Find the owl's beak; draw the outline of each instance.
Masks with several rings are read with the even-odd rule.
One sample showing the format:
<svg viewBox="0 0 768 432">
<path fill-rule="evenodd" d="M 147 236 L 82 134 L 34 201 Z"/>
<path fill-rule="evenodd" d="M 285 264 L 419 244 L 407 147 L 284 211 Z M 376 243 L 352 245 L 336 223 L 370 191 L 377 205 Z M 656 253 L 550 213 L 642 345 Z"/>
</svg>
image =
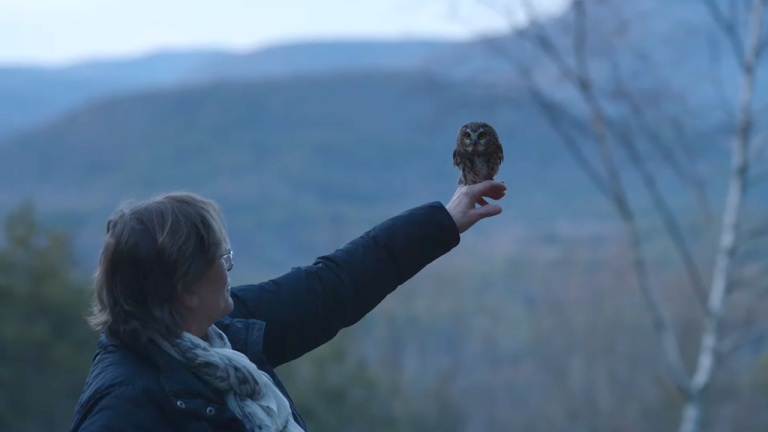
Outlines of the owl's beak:
<svg viewBox="0 0 768 432">
<path fill-rule="evenodd" d="M 478 141 L 476 139 L 472 139 L 470 142 L 471 146 L 473 146 L 473 147 L 477 146 Z"/>
</svg>

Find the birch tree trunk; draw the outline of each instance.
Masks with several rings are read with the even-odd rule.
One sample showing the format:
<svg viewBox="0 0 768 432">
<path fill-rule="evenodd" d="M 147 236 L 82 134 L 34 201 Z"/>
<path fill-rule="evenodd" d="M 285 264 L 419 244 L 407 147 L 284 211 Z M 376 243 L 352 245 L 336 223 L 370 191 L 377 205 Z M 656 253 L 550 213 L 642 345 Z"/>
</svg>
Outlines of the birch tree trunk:
<svg viewBox="0 0 768 432">
<path fill-rule="evenodd" d="M 587 119 L 582 119 L 552 97 L 537 83 L 533 71 L 522 62 L 514 61 L 533 101 L 537 104 L 580 168 L 603 196 L 611 203 L 623 222 L 630 245 L 637 282 L 652 318 L 655 331 L 661 343 L 661 357 L 683 401 L 678 432 L 699 432 L 705 412 L 703 405 L 704 394 L 711 382 L 724 344 L 720 332 L 723 321 L 725 303 L 729 293 L 733 259 L 739 244 L 739 230 L 750 160 L 759 153 L 759 149 L 750 150 L 753 121 L 753 103 L 756 71 L 761 53 L 768 45 L 762 33 L 767 0 L 750 1 L 745 41 L 741 37 L 743 28 L 737 18 L 723 12 L 714 0 L 702 0 L 733 50 L 741 72 L 739 102 L 731 148 L 731 165 L 727 180 L 728 186 L 720 225 L 711 278 L 706 286 L 677 221 L 632 137 L 620 130 L 600 99 L 600 93 L 590 74 L 590 60 L 586 53 L 588 34 L 592 30 L 586 20 L 588 3 L 591 8 L 596 2 L 573 0 L 571 5 L 573 32 L 567 39 L 573 52 L 562 49 L 545 24 L 540 26 L 531 0 L 515 0 L 521 3 L 531 24 L 517 34 L 549 60 L 559 74 L 582 99 Z M 687 269 L 691 284 L 704 310 L 700 339 L 692 374 L 688 372 L 667 305 L 658 294 L 651 278 L 630 196 L 622 181 L 623 174 L 617 165 L 614 147 L 624 149 L 643 180 L 642 184 L 652 197 L 652 203 L 663 219 L 666 232 Z M 584 136 L 597 147 L 597 162 L 590 161 L 575 135 Z M 623 99 L 618 102 L 628 104 L 636 118 L 642 114 L 642 108 L 632 100 L 631 92 L 619 85 Z M 676 169 L 681 175 L 686 170 Z M 695 187 L 698 182 L 688 181 Z"/>
<path fill-rule="evenodd" d="M 755 0 L 751 10 L 748 42 L 742 65 L 742 77 L 738 124 L 732 145 L 732 165 L 722 222 L 719 244 L 715 260 L 704 325 L 695 369 L 690 388 L 690 392 L 683 409 L 679 432 L 696 432 L 700 430 L 701 420 L 701 395 L 711 381 L 716 365 L 716 356 L 719 336 L 718 331 L 722 320 L 723 308 L 729 287 L 729 275 L 733 256 L 737 246 L 739 223 L 745 189 L 745 182 L 749 167 L 749 145 L 752 126 L 752 111 L 755 75 L 755 70 L 761 49 L 761 37 L 765 7 L 768 0 Z"/>
</svg>

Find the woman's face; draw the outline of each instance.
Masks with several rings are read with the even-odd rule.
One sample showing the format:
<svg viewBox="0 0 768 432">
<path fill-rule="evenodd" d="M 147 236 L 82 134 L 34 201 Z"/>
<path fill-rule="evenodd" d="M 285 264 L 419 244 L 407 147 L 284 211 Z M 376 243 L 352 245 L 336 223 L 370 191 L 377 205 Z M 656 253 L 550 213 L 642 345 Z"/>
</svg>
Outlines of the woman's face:
<svg viewBox="0 0 768 432">
<path fill-rule="evenodd" d="M 187 331 L 193 334 L 203 332 L 211 325 L 232 312 L 233 302 L 230 293 L 229 271 L 233 267 L 231 250 L 228 250 L 204 276 L 196 286 L 187 294 L 183 295 L 183 302 L 187 312 Z"/>
</svg>

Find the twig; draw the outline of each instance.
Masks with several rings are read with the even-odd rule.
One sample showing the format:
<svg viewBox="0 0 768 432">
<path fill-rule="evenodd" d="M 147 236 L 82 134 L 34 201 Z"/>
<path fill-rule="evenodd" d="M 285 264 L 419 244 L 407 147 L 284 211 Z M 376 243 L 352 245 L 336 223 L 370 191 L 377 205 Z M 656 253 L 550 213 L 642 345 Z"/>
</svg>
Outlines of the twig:
<svg viewBox="0 0 768 432">
<path fill-rule="evenodd" d="M 611 149 L 606 118 L 600 105 L 596 98 L 590 79 L 586 56 L 586 8 L 583 0 L 577 0 L 572 4 L 576 21 L 573 48 L 577 67 L 575 72 L 567 66 L 552 42 L 543 32 L 536 33 L 533 39 L 538 47 L 559 67 L 561 72 L 572 79 L 589 110 L 592 134 L 599 151 L 610 193 L 611 200 L 623 222 L 630 242 L 636 276 L 641 292 L 648 305 L 656 332 L 660 337 L 665 359 L 673 381 L 682 394 L 690 394 L 689 380 L 681 355 L 680 346 L 663 303 L 651 285 L 649 274 L 636 221 L 621 180 Z"/>
<path fill-rule="evenodd" d="M 663 195 L 655 179 L 647 167 L 634 142 L 630 136 L 619 130 L 618 134 L 631 161 L 637 170 L 645 187 L 648 191 L 655 207 L 660 215 L 666 231 L 683 263 L 690 283 L 696 297 L 702 307 L 706 312 L 706 290 L 702 275 L 691 253 L 676 217 Z"/>
<path fill-rule="evenodd" d="M 748 186 L 750 190 L 752 190 L 761 185 L 768 182 L 768 169 L 760 171 L 751 173 L 748 179 Z"/>
<path fill-rule="evenodd" d="M 498 55 L 508 60 L 512 65 L 517 66 L 519 73 L 524 79 L 526 89 L 531 99 L 535 102 L 547 119 L 551 127 L 561 140 L 577 165 L 587 177 L 600 194 L 609 199 L 611 195 L 610 189 L 599 170 L 589 161 L 577 140 L 565 125 L 564 120 L 570 122 L 572 127 L 577 123 L 573 121 L 573 117 L 565 108 L 546 96 L 538 87 L 531 71 L 516 62 L 510 55 L 495 44 L 486 44 Z M 549 55 L 562 59 L 557 49 L 545 35 L 542 39 L 544 46 L 553 47 Z M 531 5 L 525 1 L 530 19 L 535 20 L 530 11 Z"/>
<path fill-rule="evenodd" d="M 666 231 L 672 242 L 685 267 L 691 287 L 701 306 L 706 310 L 706 288 L 701 272 L 691 253 L 677 219 L 662 193 L 630 135 L 623 131 L 619 131 L 620 140 L 630 159 L 637 170 L 645 187 L 651 196 L 653 204 L 660 215 Z M 691 183 L 695 194 L 698 190 L 703 195 L 704 205 L 707 204 L 702 185 L 698 184 L 696 176 L 686 173 L 678 162 L 673 152 L 652 128 L 646 126 L 642 130 L 647 130 L 651 137 L 651 141 L 662 155 L 685 182 Z M 622 97 L 623 101 L 628 104 L 634 118 L 644 124 L 645 115 L 643 110 L 625 87 L 618 68 L 614 62 L 614 86 Z M 707 205 L 704 209 L 708 220 L 712 220 Z"/>
<path fill-rule="evenodd" d="M 746 240 L 754 239 L 763 237 L 768 236 L 768 223 L 767 223 L 760 226 L 754 227 L 748 230 L 745 230 L 741 236 Z"/>
<path fill-rule="evenodd" d="M 728 122 L 734 121 L 734 116 L 733 109 L 727 97 L 724 82 L 721 65 L 722 62 L 720 54 L 720 50 L 716 41 L 710 40 L 708 36 L 706 39 L 708 47 L 709 59 L 710 60 L 709 71 L 712 75 L 713 85 L 715 88 L 717 96 L 719 100 L 719 104 Z"/>
<path fill-rule="evenodd" d="M 635 121 L 640 124 L 640 132 L 649 136 L 649 141 L 662 159 L 682 182 L 690 187 L 701 209 L 703 215 L 708 224 L 712 223 L 714 217 L 711 210 L 703 181 L 696 173 L 695 169 L 685 169 L 672 148 L 648 122 L 645 111 L 632 95 L 623 83 L 618 67 L 614 60 L 612 67 L 614 82 L 614 90 L 622 102 L 628 105 Z"/>
<path fill-rule="evenodd" d="M 748 285 L 748 281 L 744 280 L 747 278 L 737 277 L 739 278 L 731 278 L 729 282 L 730 291 L 732 294 L 740 292 L 752 291 L 754 285 Z"/>
<path fill-rule="evenodd" d="M 759 159 L 764 151 L 768 148 L 768 130 L 761 133 L 754 138 L 751 145 L 752 149 L 752 152 L 750 156 L 750 160 L 753 161 Z"/>
<path fill-rule="evenodd" d="M 725 35 L 731 46 L 734 55 L 739 65 L 742 62 L 744 57 L 744 46 L 733 19 L 728 19 L 717 4 L 715 0 L 702 0 L 713 20 L 720 29 Z"/>
<path fill-rule="evenodd" d="M 724 356 L 732 354 L 739 349 L 745 346 L 764 339 L 768 336 L 764 330 L 757 328 L 753 328 L 748 330 L 744 330 L 720 341 L 717 347 L 718 354 Z"/>
<path fill-rule="evenodd" d="M 559 72 L 572 82 L 576 82 L 578 78 L 576 73 L 571 66 L 568 65 L 559 49 L 547 32 L 545 26 L 541 24 L 535 16 L 534 8 L 529 0 L 521 0 L 521 3 L 531 21 L 528 27 L 520 32 L 521 37 L 529 41 L 542 51 L 556 66 Z M 576 0 L 574 6 L 582 1 Z"/>
<path fill-rule="evenodd" d="M 548 120 L 552 128 L 559 137 L 573 158 L 575 162 L 593 184 L 600 194 L 609 199 L 611 198 L 610 188 L 607 186 L 598 169 L 594 167 L 584 153 L 577 141 L 564 125 L 562 119 L 561 115 L 564 110 L 555 103 L 544 96 L 542 92 L 534 87 L 534 84 L 530 83 L 528 89 L 529 93 L 533 101 L 537 104 Z"/>
<path fill-rule="evenodd" d="M 573 5 L 576 23 L 574 27 L 574 44 L 573 49 L 577 66 L 576 83 L 585 102 L 589 109 L 594 137 L 597 144 L 612 195 L 621 212 L 628 212 L 628 202 L 619 171 L 614 160 L 608 135 L 605 117 L 599 103 L 595 97 L 591 81 L 589 77 L 589 71 L 585 52 L 587 35 L 586 28 L 586 11 L 584 0 L 576 0 Z"/>
<path fill-rule="evenodd" d="M 690 391 L 688 376 L 682 358 L 678 341 L 664 305 L 651 285 L 648 269 L 635 219 L 621 181 L 611 150 L 607 125 L 603 111 L 595 96 L 590 77 L 585 51 L 587 37 L 586 26 L 586 8 L 583 0 L 577 0 L 573 5 L 575 18 L 574 53 L 577 66 L 579 88 L 592 116 L 593 130 L 608 177 L 609 184 L 612 186 L 615 205 L 625 224 L 633 252 L 633 261 L 639 285 L 653 317 L 654 326 L 662 341 L 667 365 L 678 390 L 687 395 Z"/>
</svg>

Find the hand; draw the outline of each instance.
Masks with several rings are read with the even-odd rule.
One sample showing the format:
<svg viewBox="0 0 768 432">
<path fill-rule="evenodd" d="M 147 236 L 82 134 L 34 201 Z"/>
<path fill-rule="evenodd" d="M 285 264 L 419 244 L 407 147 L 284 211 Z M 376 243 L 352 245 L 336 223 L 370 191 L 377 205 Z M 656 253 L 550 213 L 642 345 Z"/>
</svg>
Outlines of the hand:
<svg viewBox="0 0 768 432">
<path fill-rule="evenodd" d="M 503 183 L 496 181 L 489 180 L 478 184 L 467 186 L 460 186 L 446 207 L 449 213 L 452 217 L 460 233 L 463 233 L 477 222 L 482 219 L 500 214 L 503 209 L 497 205 L 489 204 L 484 197 L 490 198 L 494 200 L 498 200 L 504 197 L 506 192 L 506 187 Z M 476 207 L 479 203 L 480 207 Z"/>
</svg>

